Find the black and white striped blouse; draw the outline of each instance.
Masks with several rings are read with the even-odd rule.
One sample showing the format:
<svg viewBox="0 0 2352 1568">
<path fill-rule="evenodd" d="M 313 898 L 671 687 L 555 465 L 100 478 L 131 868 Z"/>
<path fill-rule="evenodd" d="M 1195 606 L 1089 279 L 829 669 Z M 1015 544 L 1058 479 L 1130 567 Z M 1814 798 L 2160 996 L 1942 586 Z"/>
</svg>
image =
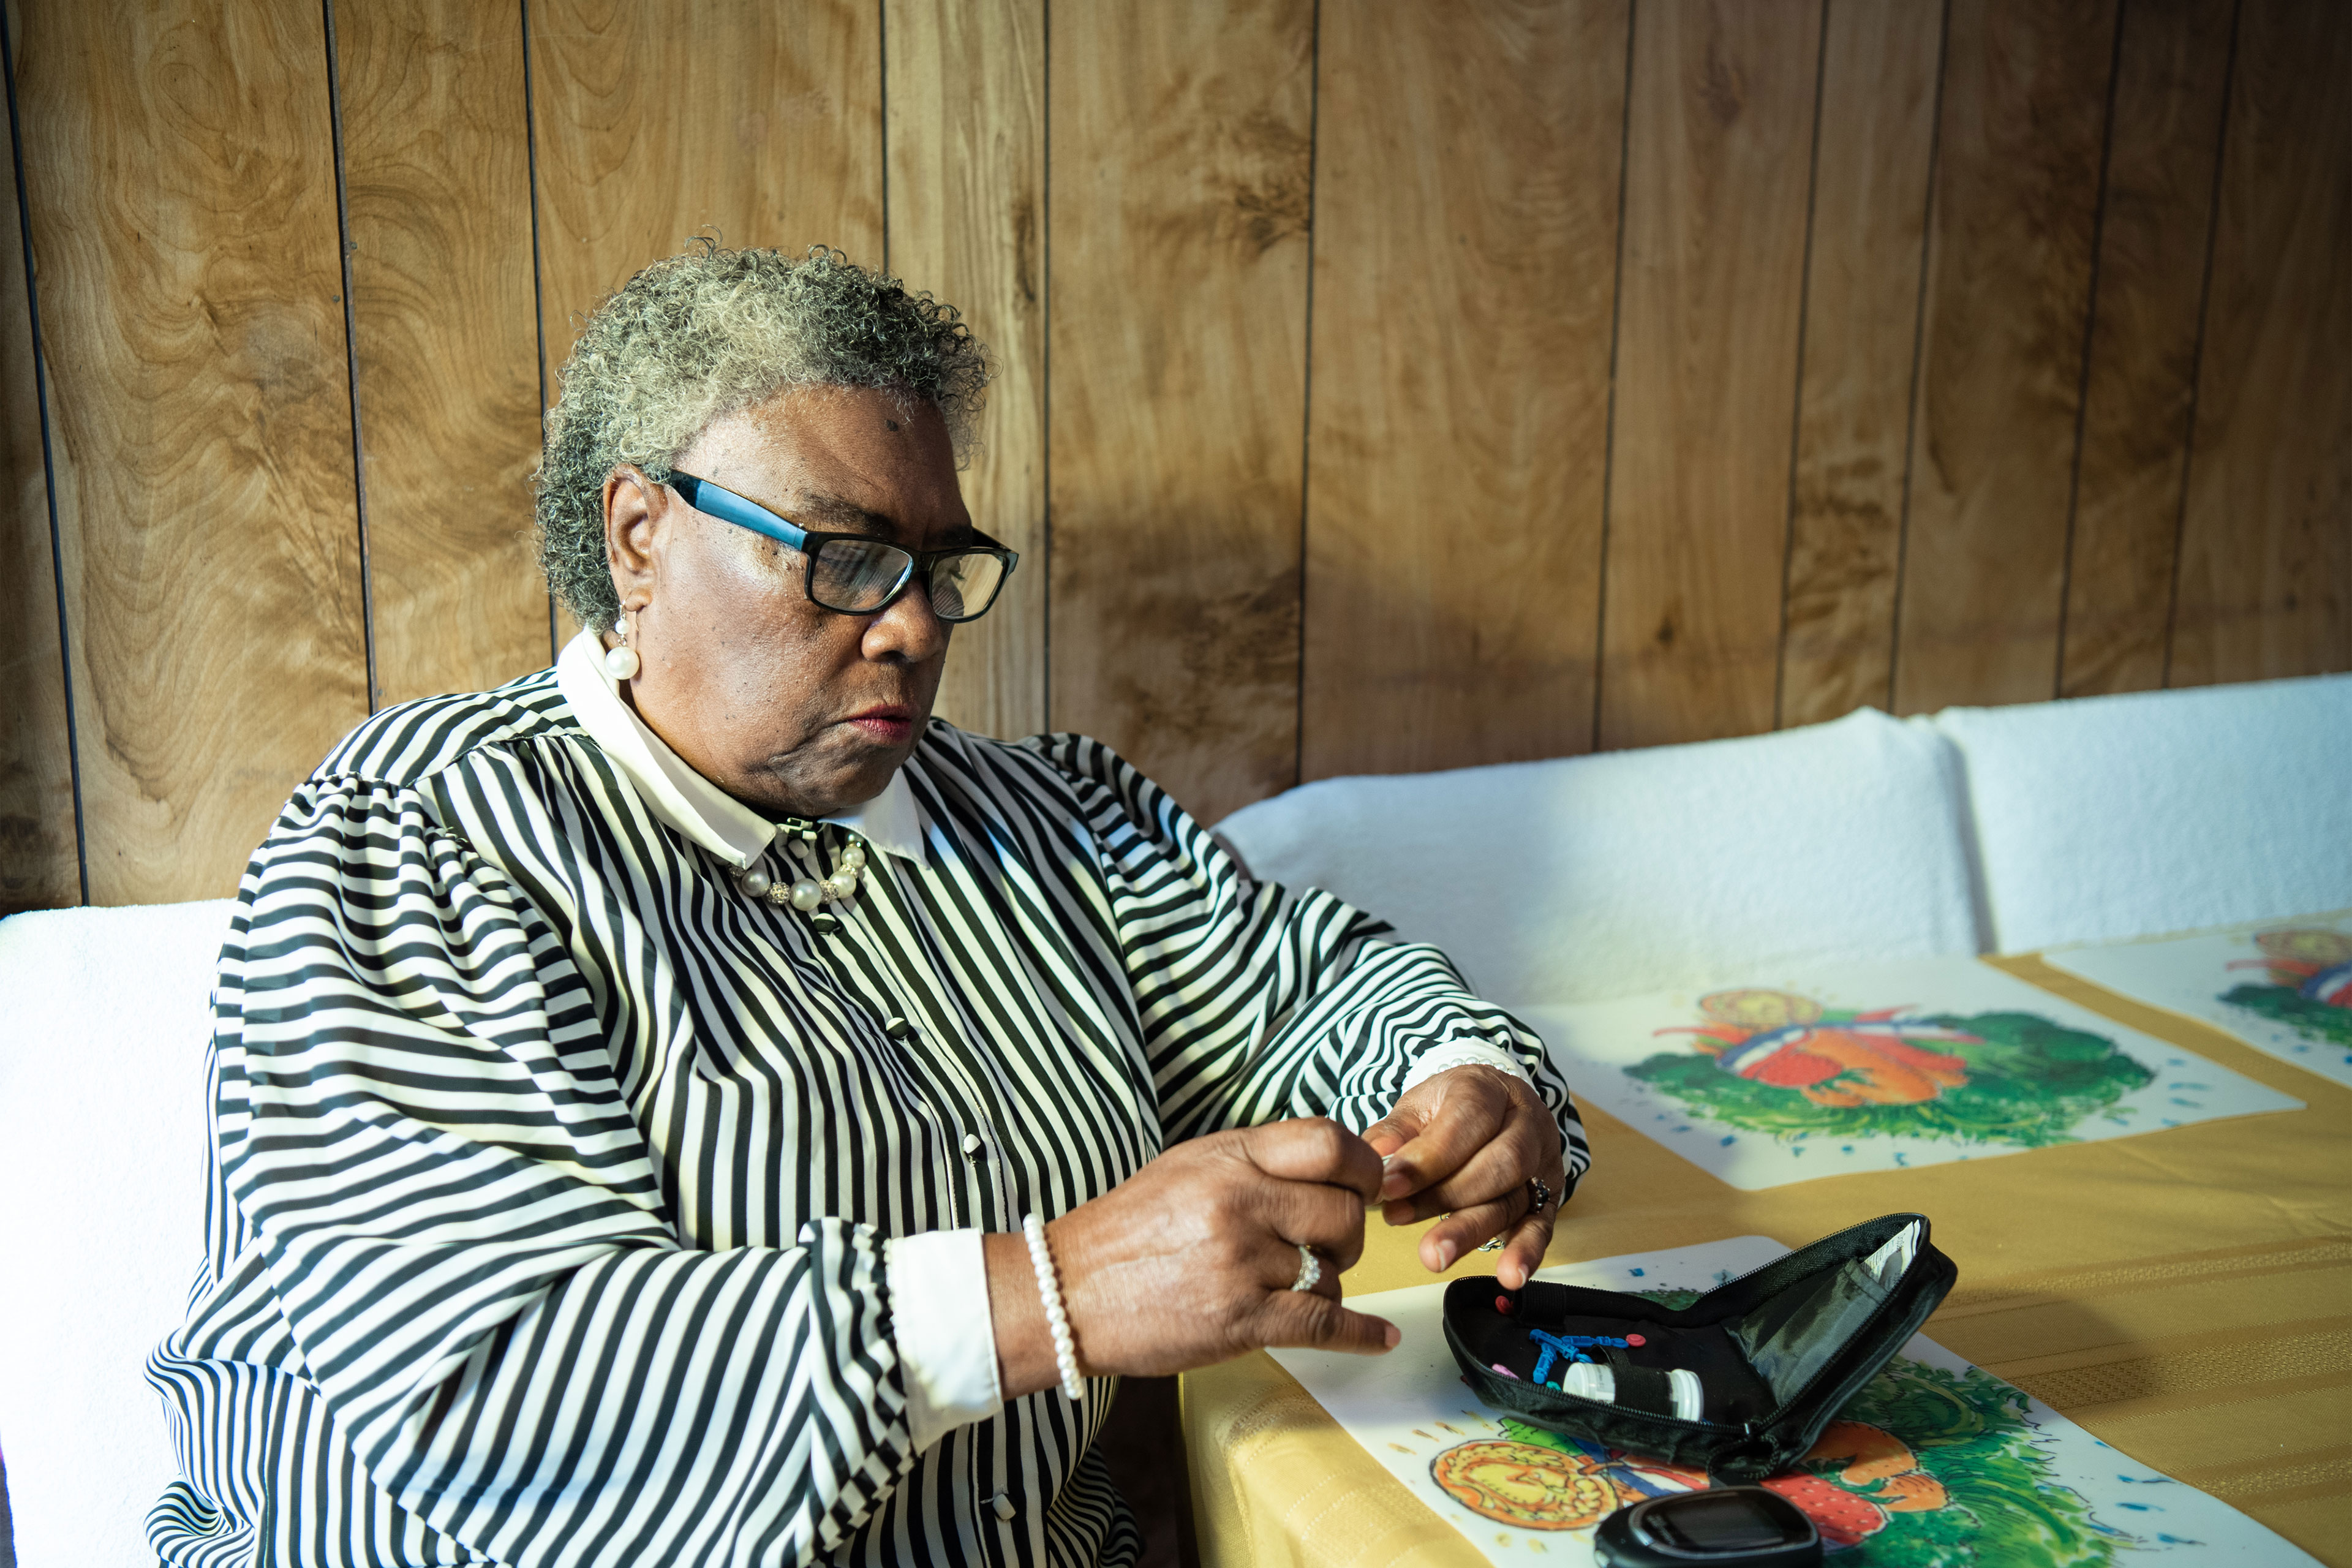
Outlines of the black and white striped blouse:
<svg viewBox="0 0 2352 1568">
<path fill-rule="evenodd" d="M 1010 1230 L 1104 1194 L 1176 1139 L 1293 1114 L 1328 1114 L 1360 1130 L 1435 1053 L 1515 1058 L 1563 1121 L 1572 1178 L 1588 1158 L 1567 1094 L 1529 1032 L 1471 994 L 1434 949 L 1378 941 L 1386 927 L 1323 893 L 1255 885 L 1161 792 L 1099 744 L 1067 735 L 1001 744 L 935 721 L 893 787 L 907 842 L 870 855 L 861 889 L 827 921 L 744 895 L 735 870 L 781 853 L 682 822 L 664 782 L 598 742 L 574 645 L 565 664 L 491 692 L 414 702 L 372 718 L 297 791 L 247 869 L 217 979 L 207 1251 L 185 1321 L 149 1363 L 176 1425 L 182 1475 L 150 1515 L 150 1541 L 168 1564 L 1127 1563 L 1135 1531 L 1089 1445 L 1116 1390 L 1104 1379 L 1074 1406 L 1055 1389 L 961 1415 L 926 1415 L 902 1354 L 886 1243 L 927 1233 Z"/>
</svg>

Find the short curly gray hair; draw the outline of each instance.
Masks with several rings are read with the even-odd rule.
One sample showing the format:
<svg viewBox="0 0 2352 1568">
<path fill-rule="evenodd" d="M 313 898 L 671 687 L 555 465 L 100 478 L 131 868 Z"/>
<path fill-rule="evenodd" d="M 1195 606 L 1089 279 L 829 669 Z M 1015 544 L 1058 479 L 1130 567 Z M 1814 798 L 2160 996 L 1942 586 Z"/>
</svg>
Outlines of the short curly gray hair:
<svg viewBox="0 0 2352 1568">
<path fill-rule="evenodd" d="M 712 421 L 797 385 L 871 387 L 938 407 L 960 461 L 967 455 L 990 374 L 985 351 L 954 309 L 822 246 L 795 260 L 772 249 L 730 250 L 707 238 L 643 269 L 595 307 L 560 375 L 561 394 L 545 418 L 542 459 L 533 479 L 541 564 L 551 587 L 586 626 L 610 626 L 621 613 L 605 557 L 603 487 L 617 464 L 635 464 L 657 481 L 669 479 L 677 459 Z"/>
</svg>

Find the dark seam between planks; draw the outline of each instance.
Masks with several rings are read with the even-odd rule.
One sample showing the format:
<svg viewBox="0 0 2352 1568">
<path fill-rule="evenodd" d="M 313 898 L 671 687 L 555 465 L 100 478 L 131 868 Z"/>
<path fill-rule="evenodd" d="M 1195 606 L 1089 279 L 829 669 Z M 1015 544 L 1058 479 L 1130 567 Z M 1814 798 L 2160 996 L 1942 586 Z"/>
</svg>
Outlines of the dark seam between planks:
<svg viewBox="0 0 2352 1568">
<path fill-rule="evenodd" d="M 1307 719 L 1306 687 L 1307 637 L 1307 601 L 1312 428 L 1312 347 L 1314 332 L 1316 220 L 1319 167 L 1320 0 L 1315 0 L 1312 11 L 1310 51 L 1309 188 L 1307 207 L 1301 437 L 1301 487 L 1297 543 L 1297 660 L 1295 669 L 1294 766 L 1292 786 L 1304 783 L 1304 744 Z"/>
<path fill-rule="evenodd" d="M 1896 714 L 1901 648 L 1900 631 L 1918 434 L 1918 408 L 1924 379 L 1924 345 L 1928 289 L 1936 235 L 1935 214 L 1940 174 L 1941 112 L 1948 65 L 1950 0 L 1945 0 L 1940 27 L 1927 174 L 1920 238 L 1918 294 L 1916 310 L 1912 371 L 1906 408 L 1906 447 L 1895 570 L 1890 622 L 1886 711 Z"/>
<path fill-rule="evenodd" d="M 2169 689 L 2176 641 L 2186 521 L 2194 458 L 2198 402 L 2201 385 L 2202 357 L 2210 324 L 2210 289 L 2221 219 L 2221 203 L 2243 0 L 2233 6 L 2209 201 L 2208 232 L 2200 299 L 2197 339 L 2191 360 L 2189 395 L 2185 417 L 2179 499 L 2177 508 L 2161 679 L 2161 689 Z"/>
<path fill-rule="evenodd" d="M 1608 580 L 1607 574 L 1613 495 L 1613 463 L 1620 343 L 1634 58 L 1639 0 L 1627 0 L 1626 57 L 1621 108 L 1620 175 L 1612 280 L 1612 315 L 1604 439 L 1601 533 L 1595 575 L 1596 616 L 1591 752 L 1600 751 L 1603 714 Z"/>
<path fill-rule="evenodd" d="M 338 226 L 338 257 L 346 340 L 346 363 L 360 579 L 366 700 L 371 714 L 380 707 L 380 686 L 373 621 L 371 545 L 363 454 L 355 312 L 351 258 L 354 247 L 351 233 L 345 147 L 333 0 L 320 0 L 334 167 Z"/>
<path fill-rule="evenodd" d="M 1819 17 L 1815 101 L 1810 156 L 1803 255 L 1801 275 L 1794 398 L 1792 402 L 1779 631 L 1777 638 L 1771 729 L 1777 732 L 1783 725 L 1790 594 L 1791 582 L 1805 384 L 1805 360 L 1811 297 L 1811 267 L 1817 215 L 1818 167 L 1826 86 L 1826 58 L 1830 0 L 1822 0 Z"/>
<path fill-rule="evenodd" d="M 518 0 L 520 34 L 531 249 L 535 338 L 537 345 L 538 395 L 541 453 L 543 462 L 547 398 L 547 361 L 535 141 L 535 102 L 533 88 L 529 0 Z M 558 604 L 551 585 L 548 594 L 548 632 L 551 665 L 560 651 L 558 645 L 560 623 Z M 536 491 L 533 495 L 535 522 Z"/>
<path fill-rule="evenodd" d="M 45 486 L 52 552 L 52 573 L 58 624 L 80 904 L 89 903 L 89 867 L 70 648 L 71 643 L 65 592 L 46 363 L 30 229 L 29 205 L 16 79 L 13 33 L 6 6 L 0 6 L 0 73 L 5 73 L 31 341 L 36 397 L 40 426 Z"/>
<path fill-rule="evenodd" d="M 2053 651 L 2052 700 L 2063 697 L 2074 548 L 2076 541 L 2079 495 L 2101 277 L 2104 269 L 2104 228 L 2110 192 L 2110 179 L 2126 0 L 2116 0 L 2103 138 L 2091 242 L 2091 260 L 2078 377 L 2078 395 L 2063 553 L 2055 645 Z"/>
<path fill-rule="evenodd" d="M 1051 0 L 1041 0 L 1041 146 L 1039 322 L 1041 407 L 1039 521 L 1041 591 L 1040 707 L 1038 718 L 1045 731 L 1054 731 L 1052 699 L 1053 584 L 1052 394 L 1052 142 Z"/>
</svg>

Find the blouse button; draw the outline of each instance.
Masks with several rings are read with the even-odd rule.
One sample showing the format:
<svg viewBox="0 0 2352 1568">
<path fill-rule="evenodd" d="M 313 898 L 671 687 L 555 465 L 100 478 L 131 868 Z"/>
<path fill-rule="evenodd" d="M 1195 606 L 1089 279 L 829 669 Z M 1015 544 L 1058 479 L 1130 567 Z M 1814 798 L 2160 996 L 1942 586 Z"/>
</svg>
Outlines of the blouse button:
<svg viewBox="0 0 2352 1568">
<path fill-rule="evenodd" d="M 883 1026 L 884 1031 L 888 1037 L 894 1040 L 903 1040 L 914 1033 L 914 1026 L 904 1017 L 894 1016 L 886 1020 Z"/>
<path fill-rule="evenodd" d="M 968 1156 L 974 1156 L 980 1153 L 984 1146 L 983 1142 L 978 1134 L 968 1132 L 961 1141 L 961 1151 Z"/>
<path fill-rule="evenodd" d="M 1015 1508 L 1009 1497 L 1001 1491 L 989 1500 L 990 1506 L 997 1518 L 1002 1521 L 1010 1522 L 1015 1516 Z"/>
</svg>

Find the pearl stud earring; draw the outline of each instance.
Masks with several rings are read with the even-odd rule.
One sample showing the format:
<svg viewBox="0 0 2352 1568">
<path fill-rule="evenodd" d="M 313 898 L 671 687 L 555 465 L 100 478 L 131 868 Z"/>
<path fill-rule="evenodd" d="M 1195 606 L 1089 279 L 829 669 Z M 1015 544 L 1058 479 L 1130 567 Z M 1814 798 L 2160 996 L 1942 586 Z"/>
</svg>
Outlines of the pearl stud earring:
<svg viewBox="0 0 2352 1568">
<path fill-rule="evenodd" d="M 604 664 L 607 672 L 616 680 L 627 680 L 635 677 L 641 667 L 640 656 L 624 641 L 621 645 L 606 650 L 604 656 Z M 615 622 L 614 632 L 625 639 L 627 634 L 626 620 Z"/>
</svg>

